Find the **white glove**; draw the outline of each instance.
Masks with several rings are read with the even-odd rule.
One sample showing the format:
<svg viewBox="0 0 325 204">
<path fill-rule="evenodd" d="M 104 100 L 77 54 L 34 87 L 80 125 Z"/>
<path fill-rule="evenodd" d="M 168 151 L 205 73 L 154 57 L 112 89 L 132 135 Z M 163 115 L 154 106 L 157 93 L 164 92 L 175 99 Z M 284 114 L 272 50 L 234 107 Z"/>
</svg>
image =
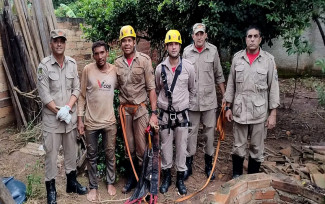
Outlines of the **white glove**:
<svg viewBox="0 0 325 204">
<path fill-rule="evenodd" d="M 69 124 L 71 120 L 72 117 L 71 114 L 67 114 L 69 115 L 63 120 L 68 124 Z"/>
<path fill-rule="evenodd" d="M 61 119 L 59 120 L 63 121 L 68 117 L 69 113 L 69 111 L 72 109 L 67 105 L 63 106 L 65 107 L 61 107 L 56 116 L 56 119 Z"/>
</svg>

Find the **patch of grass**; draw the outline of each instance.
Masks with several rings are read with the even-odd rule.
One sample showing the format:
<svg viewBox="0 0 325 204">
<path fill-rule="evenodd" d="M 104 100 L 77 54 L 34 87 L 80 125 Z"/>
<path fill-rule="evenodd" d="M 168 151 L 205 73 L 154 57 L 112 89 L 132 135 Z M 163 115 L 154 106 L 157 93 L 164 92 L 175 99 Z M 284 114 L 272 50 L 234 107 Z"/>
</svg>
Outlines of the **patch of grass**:
<svg viewBox="0 0 325 204">
<path fill-rule="evenodd" d="M 43 198 L 45 194 L 45 190 L 43 182 L 42 183 L 44 171 L 44 166 L 40 161 L 36 161 L 36 162 L 33 166 L 27 165 L 26 169 L 30 168 L 32 173 L 31 173 L 26 176 L 27 180 L 27 186 L 26 195 L 28 199 L 36 199 Z"/>
</svg>

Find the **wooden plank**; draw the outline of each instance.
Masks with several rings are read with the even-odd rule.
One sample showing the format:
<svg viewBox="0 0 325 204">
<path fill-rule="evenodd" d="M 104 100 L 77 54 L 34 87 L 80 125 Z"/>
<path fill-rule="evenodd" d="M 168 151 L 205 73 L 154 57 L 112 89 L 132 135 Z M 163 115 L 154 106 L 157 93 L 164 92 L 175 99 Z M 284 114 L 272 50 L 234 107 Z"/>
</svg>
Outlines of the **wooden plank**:
<svg viewBox="0 0 325 204">
<path fill-rule="evenodd" d="M 6 72 L 8 80 L 10 85 L 9 90 L 11 89 L 13 93 L 14 99 L 20 114 L 20 116 L 22 120 L 24 126 L 27 127 L 27 125 L 28 125 L 25 117 L 19 100 L 16 91 L 13 90 L 14 85 L 11 77 L 10 74 L 7 64 L 4 58 L 2 58 L 2 62 Z M 15 109 L 15 106 L 14 107 Z"/>
<path fill-rule="evenodd" d="M 50 55 L 49 40 L 49 33 L 46 25 L 44 24 L 43 13 L 41 9 L 40 1 L 38 0 L 33 0 L 33 7 L 36 15 L 37 23 L 37 27 L 39 28 L 39 32 L 42 44 L 44 55 L 45 56 L 46 56 Z"/>
<path fill-rule="evenodd" d="M 48 4 L 49 10 L 50 11 L 53 24 L 53 26 L 56 30 L 58 27 L 57 21 L 54 11 L 54 9 L 52 0 L 48 0 Z"/>
<path fill-rule="evenodd" d="M 11 99 L 13 106 L 14 111 L 17 125 L 17 128 L 20 130 L 21 129 L 23 125 L 22 124 L 22 119 L 19 112 L 18 108 L 17 108 L 18 106 L 15 100 L 14 95 L 14 90 L 9 87 L 8 87 L 11 97 Z M 8 79 L 8 77 L 6 81 L 8 85 L 9 83 L 10 85 L 10 83 Z"/>
<path fill-rule="evenodd" d="M 319 169 L 318 165 L 311 163 L 307 163 L 305 164 L 308 169 L 309 169 L 309 173 L 312 174 L 317 174 L 321 173 L 319 170 Z"/>
<path fill-rule="evenodd" d="M 31 37 L 33 40 L 33 44 L 35 45 L 37 53 L 38 59 L 37 64 L 41 63 L 40 62 L 44 57 L 43 49 L 42 48 L 39 33 L 37 27 L 36 29 L 35 14 L 34 9 L 30 9 L 30 11 L 26 8 L 27 4 L 26 6 L 25 0 L 20 0 L 24 2 L 22 2 L 23 9 L 25 14 L 28 14 L 26 18 L 26 20 L 29 30 L 31 33 Z"/>
<path fill-rule="evenodd" d="M 23 13 L 21 5 L 19 0 L 14 0 L 14 1 L 18 16 L 20 25 L 21 25 L 23 36 L 25 40 L 26 45 L 30 59 L 30 60 L 32 67 L 36 67 L 36 63 L 37 59 L 34 50 L 35 50 L 32 44 L 31 43 L 32 41 L 28 31 L 27 24 L 26 22 L 24 13 Z M 36 76 L 36 72 L 35 70 L 35 74 Z"/>
<path fill-rule="evenodd" d="M 31 78 L 35 83 L 36 81 L 36 71 L 35 67 L 39 64 L 40 60 L 37 55 L 37 50 L 34 45 L 35 45 L 33 40 L 31 36 L 31 30 L 28 25 L 27 19 L 29 19 L 29 15 L 27 9 L 27 5 L 26 0 L 20 0 L 20 9 L 23 15 L 23 23 L 26 29 L 27 39 L 28 37 L 29 42 L 28 42 L 31 47 L 32 54 L 33 58 L 33 61 L 29 64 L 32 66 L 29 66 L 25 67 L 29 69 L 28 73 L 29 72 L 31 71 L 33 78 Z M 19 0 L 18 1 L 19 3 Z"/>
<path fill-rule="evenodd" d="M 325 150 L 325 146 L 303 146 L 303 148 L 310 149 L 315 150 L 313 149 L 321 150 Z"/>
<path fill-rule="evenodd" d="M 17 36 L 16 40 L 17 40 L 19 47 L 20 45 L 20 50 L 21 52 L 19 53 L 22 59 L 22 62 L 21 62 L 24 66 L 20 67 L 26 72 L 27 75 L 21 76 L 20 77 L 24 82 L 25 80 L 25 84 L 27 84 L 27 87 L 25 87 L 25 92 L 28 92 L 36 88 L 36 79 L 37 81 L 36 71 L 35 67 L 33 67 L 25 54 L 26 48 L 23 40 L 21 36 Z M 20 85 L 20 89 L 23 89 L 22 85 L 21 87 Z M 18 68 L 17 65 L 16 68 Z M 16 72 L 17 74 L 17 69 Z"/>
<path fill-rule="evenodd" d="M 44 15 L 45 18 L 48 26 L 49 31 L 54 30 L 54 28 L 52 19 L 51 14 L 48 7 L 48 2 L 47 0 L 43 0 L 42 2 L 41 0 L 41 4 Z"/>
<path fill-rule="evenodd" d="M 312 178 L 314 182 L 318 187 L 325 188 L 325 174 L 311 174 L 311 178 Z"/>
<path fill-rule="evenodd" d="M 0 182 L 0 203 L 9 204 L 15 204 L 15 202 L 12 197 L 9 191 L 3 183 L 1 179 Z"/>
<path fill-rule="evenodd" d="M 268 156 L 267 159 L 267 161 L 281 163 L 285 163 L 286 162 L 286 158 L 285 160 L 284 156 Z"/>
<path fill-rule="evenodd" d="M 314 158 L 316 161 L 320 161 L 324 163 L 325 161 L 325 155 L 320 154 L 316 153 L 314 153 Z"/>
</svg>

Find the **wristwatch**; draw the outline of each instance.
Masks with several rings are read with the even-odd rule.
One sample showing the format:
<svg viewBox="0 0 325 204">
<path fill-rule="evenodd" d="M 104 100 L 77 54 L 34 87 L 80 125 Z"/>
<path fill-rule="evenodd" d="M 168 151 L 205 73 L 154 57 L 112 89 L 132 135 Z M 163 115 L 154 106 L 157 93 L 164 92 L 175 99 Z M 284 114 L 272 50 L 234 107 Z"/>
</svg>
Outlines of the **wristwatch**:
<svg viewBox="0 0 325 204">
<path fill-rule="evenodd" d="M 225 108 L 225 111 L 227 111 L 231 109 L 229 106 L 225 106 L 224 110 Z"/>
<path fill-rule="evenodd" d="M 158 110 L 157 109 L 153 111 L 152 110 L 152 114 L 155 114 L 157 117 L 158 113 Z"/>
</svg>

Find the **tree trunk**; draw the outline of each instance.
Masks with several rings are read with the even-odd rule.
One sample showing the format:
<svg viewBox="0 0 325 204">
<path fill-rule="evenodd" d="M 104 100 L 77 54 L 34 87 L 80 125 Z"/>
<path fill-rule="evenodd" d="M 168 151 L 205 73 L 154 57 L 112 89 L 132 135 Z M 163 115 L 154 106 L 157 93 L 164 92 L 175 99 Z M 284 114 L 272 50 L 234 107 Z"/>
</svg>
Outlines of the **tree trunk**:
<svg viewBox="0 0 325 204">
<path fill-rule="evenodd" d="M 325 35 L 320 22 L 318 17 L 313 17 L 313 19 L 316 23 L 318 27 L 323 40 L 324 45 L 325 47 Z"/>
<path fill-rule="evenodd" d="M 7 204 L 15 204 L 15 203 L 11 195 L 6 187 L 3 183 L 1 179 L 0 180 L 0 203 Z"/>
</svg>

